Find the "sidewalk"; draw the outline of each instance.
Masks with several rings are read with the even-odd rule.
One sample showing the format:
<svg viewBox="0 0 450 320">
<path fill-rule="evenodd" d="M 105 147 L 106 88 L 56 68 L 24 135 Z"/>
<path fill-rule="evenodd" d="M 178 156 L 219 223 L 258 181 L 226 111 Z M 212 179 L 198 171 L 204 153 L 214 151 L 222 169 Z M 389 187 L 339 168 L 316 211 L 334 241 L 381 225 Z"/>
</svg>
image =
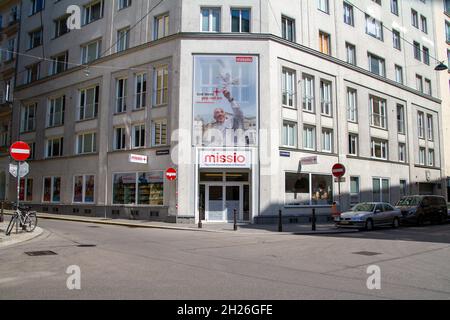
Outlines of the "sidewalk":
<svg viewBox="0 0 450 320">
<path fill-rule="evenodd" d="M 136 228 L 152 228 L 174 230 L 196 231 L 207 232 L 235 232 L 232 223 L 203 223 L 202 228 L 198 228 L 198 224 L 181 224 L 141 220 L 113 219 L 108 219 L 96 217 L 89 217 L 65 215 L 42 213 L 38 213 L 38 219 L 49 219 L 67 221 L 90 223 L 103 224 L 121 226 Z M 355 229 L 342 229 L 336 228 L 333 223 L 316 224 L 316 231 L 312 231 L 311 224 L 283 224 L 283 232 L 278 232 L 278 225 L 268 224 L 260 224 L 238 223 L 238 229 L 236 232 L 240 234 L 259 234 L 263 233 L 268 234 L 325 234 L 348 233 L 359 232 Z"/>
<path fill-rule="evenodd" d="M 9 223 L 10 216 L 5 215 L 4 222 L 0 222 L 0 248 L 2 248 L 13 245 L 28 241 L 37 237 L 43 233 L 43 228 L 37 227 L 32 233 L 28 233 L 23 231 L 19 228 L 19 232 L 20 233 L 16 234 L 15 226 L 13 231 L 10 236 L 6 236 L 5 231 Z"/>
</svg>

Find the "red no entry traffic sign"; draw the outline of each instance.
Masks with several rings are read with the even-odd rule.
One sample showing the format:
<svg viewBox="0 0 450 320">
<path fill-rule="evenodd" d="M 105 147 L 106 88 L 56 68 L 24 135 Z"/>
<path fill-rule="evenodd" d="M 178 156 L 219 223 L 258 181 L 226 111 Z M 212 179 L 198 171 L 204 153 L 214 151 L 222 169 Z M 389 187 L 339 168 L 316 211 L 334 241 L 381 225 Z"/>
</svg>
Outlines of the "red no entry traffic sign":
<svg viewBox="0 0 450 320">
<path fill-rule="evenodd" d="M 176 169 L 172 168 L 170 168 L 166 170 L 166 177 L 169 181 L 173 181 L 177 179 L 177 173 Z"/>
<path fill-rule="evenodd" d="M 10 148 L 10 154 L 14 160 L 19 161 L 23 161 L 27 160 L 30 156 L 30 148 L 28 144 L 24 142 L 20 141 L 13 143 Z"/>
<path fill-rule="evenodd" d="M 342 177 L 345 173 L 346 171 L 345 166 L 339 163 L 336 163 L 332 168 L 332 172 L 333 176 L 337 177 L 338 178 Z"/>
</svg>

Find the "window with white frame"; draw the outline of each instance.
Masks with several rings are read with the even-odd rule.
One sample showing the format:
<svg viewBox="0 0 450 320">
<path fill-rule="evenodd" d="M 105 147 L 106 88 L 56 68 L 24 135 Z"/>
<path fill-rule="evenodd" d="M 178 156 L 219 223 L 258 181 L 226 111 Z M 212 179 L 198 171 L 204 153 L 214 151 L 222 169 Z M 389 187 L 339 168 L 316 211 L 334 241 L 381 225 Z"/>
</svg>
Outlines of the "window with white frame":
<svg viewBox="0 0 450 320">
<path fill-rule="evenodd" d="M 358 154 L 358 135 L 356 134 L 354 134 L 350 133 L 348 137 L 348 149 L 349 155 L 357 156 Z"/>
<path fill-rule="evenodd" d="M 158 120 L 152 121 L 152 146 L 168 145 L 167 144 L 167 120 L 163 119 L 162 120 Z"/>
<path fill-rule="evenodd" d="M 430 65 L 430 56 L 429 49 L 427 47 L 423 46 L 422 45 L 423 61 L 424 63 L 428 65 Z"/>
<path fill-rule="evenodd" d="M 377 127 L 385 129 L 387 128 L 387 121 L 386 102 L 385 100 L 378 97 L 372 96 L 370 96 L 370 107 L 371 125 Z"/>
<path fill-rule="evenodd" d="M 398 0 L 391 0 L 391 13 L 396 14 L 394 15 L 399 15 L 399 9 Z"/>
<path fill-rule="evenodd" d="M 424 84 L 424 93 L 431 96 L 432 94 L 431 84 L 431 80 L 430 80 L 426 78 L 425 77 Z"/>
<path fill-rule="evenodd" d="M 42 28 L 39 28 L 28 33 L 29 35 L 29 44 L 28 49 L 31 49 L 39 46 L 42 45 L 42 36 L 43 38 Z"/>
<path fill-rule="evenodd" d="M 434 158 L 434 150 L 432 149 L 428 149 L 428 166 L 433 166 L 435 165 Z"/>
<path fill-rule="evenodd" d="M 250 32 L 250 9 L 236 8 L 232 8 L 231 11 L 231 32 L 240 32 L 238 33 Z"/>
<path fill-rule="evenodd" d="M 208 8 L 204 7 L 206 8 L 201 8 L 201 31 L 204 32 L 220 32 L 220 26 L 221 18 L 220 20 L 221 13 L 221 9 L 219 8 Z"/>
<path fill-rule="evenodd" d="M 433 141 L 434 137 L 433 122 L 433 116 L 429 114 L 427 114 L 427 137 L 429 141 Z"/>
<path fill-rule="evenodd" d="M 104 1 L 103 0 L 97 1 L 98 0 L 94 1 L 93 1 L 85 6 L 84 7 L 84 23 L 85 25 L 93 22 L 102 18 L 103 16 L 104 5 Z"/>
<path fill-rule="evenodd" d="M 5 57 L 5 61 L 10 61 L 14 59 L 15 58 L 16 44 L 16 39 L 14 38 L 8 40 L 8 50 L 6 53 Z"/>
<path fill-rule="evenodd" d="M 347 42 L 346 43 L 346 51 L 347 63 L 354 65 L 356 65 L 356 49 L 354 45 Z"/>
<path fill-rule="evenodd" d="M 69 17 L 69 15 L 63 15 L 63 16 L 58 18 L 53 21 L 54 27 L 54 38 L 57 38 L 69 32 L 70 32 L 70 30 L 67 26 L 67 20 Z"/>
<path fill-rule="evenodd" d="M 303 75 L 303 82 L 302 80 L 303 86 L 303 110 L 305 110 L 310 112 L 314 112 L 314 78 L 311 76 L 307 75 Z"/>
<path fill-rule="evenodd" d="M 51 74 L 57 74 L 66 70 L 67 70 L 68 66 L 68 53 L 67 51 L 58 55 L 51 57 L 52 62 L 51 69 Z"/>
<path fill-rule="evenodd" d="M 136 74 L 135 77 L 135 106 L 134 104 L 135 109 L 140 109 L 145 107 L 147 103 L 147 73 L 144 73 L 140 74 Z"/>
<path fill-rule="evenodd" d="M 333 179 L 331 175 L 326 175 L 306 173 L 285 172 L 285 204 L 288 206 L 302 206 L 331 205 L 333 201 Z"/>
<path fill-rule="evenodd" d="M 131 2 L 133 1 L 130 0 L 118 0 L 118 10 L 120 10 L 131 6 Z"/>
<path fill-rule="evenodd" d="M 46 140 L 46 158 L 60 157 L 63 156 L 63 137 L 57 137 L 55 138 L 50 138 Z"/>
<path fill-rule="evenodd" d="M 95 179 L 95 175 L 74 175 L 73 196 L 73 203 L 94 203 Z"/>
<path fill-rule="evenodd" d="M 398 161 L 401 162 L 406 162 L 406 145 L 403 143 L 399 143 L 398 150 L 399 154 L 398 155 Z"/>
<path fill-rule="evenodd" d="M 282 105 L 285 106 L 291 107 L 295 107 L 295 102 L 296 82 L 295 71 L 287 69 L 288 68 L 283 68 L 282 73 Z"/>
<path fill-rule="evenodd" d="M 322 31 L 319 31 L 319 51 L 325 54 L 331 55 L 331 38 L 330 34 L 327 33 Z"/>
<path fill-rule="evenodd" d="M 421 61 L 421 47 L 420 43 L 419 43 L 415 41 L 413 43 L 413 47 L 414 57 L 415 59 Z"/>
<path fill-rule="evenodd" d="M 383 41 L 383 26 L 382 22 L 366 14 L 366 33 L 382 41 Z"/>
<path fill-rule="evenodd" d="M 80 90 L 80 100 L 78 116 L 78 120 L 83 120 L 92 119 L 97 117 L 98 110 L 99 96 L 99 86 L 97 86 Z"/>
<path fill-rule="evenodd" d="M 353 122 L 357 122 L 357 117 L 358 113 L 357 112 L 357 92 L 355 89 L 351 88 L 347 88 L 347 117 L 348 121 Z"/>
<path fill-rule="evenodd" d="M 36 63 L 26 67 L 26 83 L 29 84 L 35 81 L 39 80 L 40 76 L 40 63 Z"/>
<path fill-rule="evenodd" d="M 369 71 L 375 74 L 385 77 L 385 60 L 373 54 L 369 53 L 368 52 L 369 66 Z"/>
<path fill-rule="evenodd" d="M 400 32 L 396 30 L 393 29 L 392 31 L 393 41 L 393 47 L 396 49 L 401 50 L 401 49 Z"/>
<path fill-rule="evenodd" d="M 282 16 L 282 38 L 283 38 L 289 41 L 295 42 L 295 20 L 291 18 L 285 17 L 287 16 Z"/>
<path fill-rule="evenodd" d="M 400 104 L 397 104 L 397 125 L 398 133 L 401 134 L 405 134 L 406 130 L 405 132 L 406 125 L 405 127 L 405 113 L 404 106 Z"/>
<path fill-rule="evenodd" d="M 416 88 L 419 92 L 423 93 L 423 80 L 422 76 L 421 76 L 417 74 L 416 75 Z"/>
<path fill-rule="evenodd" d="M 36 114 L 37 104 L 30 104 L 32 105 L 23 106 L 21 109 L 21 124 L 20 129 L 21 127 L 21 133 L 34 131 L 35 130 L 36 118 Z"/>
<path fill-rule="evenodd" d="M 411 9 L 411 23 L 414 27 L 419 28 L 418 13 L 413 9 Z"/>
<path fill-rule="evenodd" d="M 373 201 L 376 202 L 385 202 L 389 203 L 390 201 L 390 183 L 388 178 L 374 178 L 372 179 L 373 183 L 372 189 L 373 195 Z"/>
<path fill-rule="evenodd" d="M 30 12 L 30 16 L 31 15 L 35 14 L 43 10 L 45 5 L 45 0 L 31 0 Z"/>
<path fill-rule="evenodd" d="M 355 176 L 351 176 L 350 179 L 350 204 L 353 205 L 354 205 L 360 202 L 360 178 Z"/>
<path fill-rule="evenodd" d="M 11 78 L 3 80 L 5 84 L 4 91 L 4 100 L 7 102 L 13 102 L 13 85 L 12 80 Z"/>
<path fill-rule="evenodd" d="M 82 133 L 78 135 L 77 136 L 77 148 L 76 150 L 77 154 L 83 154 L 94 153 L 97 151 L 96 144 L 96 133 L 94 132 L 89 132 L 87 133 Z"/>
<path fill-rule="evenodd" d="M 130 34 L 130 28 L 128 27 L 122 29 L 117 31 L 117 52 L 120 52 L 128 49 L 130 44 L 130 38 L 129 40 Z"/>
<path fill-rule="evenodd" d="M 401 66 L 395 65 L 395 81 L 401 84 L 403 84 L 403 70 Z"/>
<path fill-rule="evenodd" d="M 322 151 L 325 152 L 329 152 L 329 153 L 333 152 L 333 130 L 331 129 L 326 128 L 322 128 Z"/>
<path fill-rule="evenodd" d="M 140 148 L 145 147 L 145 137 L 146 135 L 145 124 L 135 124 L 137 125 L 133 125 L 132 136 L 132 144 L 133 148 Z"/>
<path fill-rule="evenodd" d="M 421 15 L 421 28 L 422 32 L 427 33 L 428 33 L 427 22 L 427 20 L 425 16 Z"/>
<path fill-rule="evenodd" d="M 388 142 L 384 140 L 372 138 L 371 141 L 371 157 L 374 158 L 378 159 L 387 160 L 388 154 Z"/>
<path fill-rule="evenodd" d="M 127 79 L 116 79 L 116 113 L 121 113 L 126 111 L 127 109 Z"/>
<path fill-rule="evenodd" d="M 124 127 L 116 127 L 114 130 L 114 142 L 113 149 L 116 150 L 121 150 L 126 148 L 126 128 Z"/>
<path fill-rule="evenodd" d="M 331 82 L 330 82 L 322 80 L 320 82 L 320 88 L 321 108 L 321 114 L 329 116 L 333 115 L 332 114 L 332 95 Z"/>
<path fill-rule="evenodd" d="M 424 139 L 425 137 L 425 126 L 424 113 L 420 111 L 419 111 L 417 115 L 417 119 L 418 135 L 419 138 Z"/>
<path fill-rule="evenodd" d="M 328 13 L 329 13 L 329 0 L 317 0 L 318 2 L 318 9 L 323 12 Z"/>
<path fill-rule="evenodd" d="M 426 153 L 426 148 L 422 147 L 420 147 L 419 150 L 419 164 L 421 165 L 425 165 L 426 163 L 426 158 L 425 151 Z"/>
<path fill-rule="evenodd" d="M 344 22 L 349 25 L 354 26 L 354 19 L 353 6 L 348 3 L 344 1 L 343 3 L 344 15 Z"/>
<path fill-rule="evenodd" d="M 155 106 L 164 105 L 168 103 L 168 66 L 166 65 L 167 66 L 162 66 L 157 68 L 156 67 L 154 72 L 155 78 L 154 95 L 154 104 Z"/>
<path fill-rule="evenodd" d="M 82 56 L 81 60 L 82 64 L 86 64 L 95 60 L 99 58 L 100 56 L 101 44 L 101 40 L 97 40 L 92 42 L 91 42 L 82 46 L 81 45 Z"/>
<path fill-rule="evenodd" d="M 64 124 L 64 123 L 65 101 L 65 95 L 55 98 L 48 99 L 47 114 L 47 127 L 52 127 L 59 126 Z"/>
<path fill-rule="evenodd" d="M 306 149 L 311 150 L 315 150 L 316 148 L 316 130 L 314 126 L 309 126 L 305 125 L 303 129 L 303 148 Z"/>
<path fill-rule="evenodd" d="M 57 203 L 61 201 L 61 177 L 44 177 L 43 182 L 44 186 L 43 187 L 43 202 L 56 203 Z"/>
<path fill-rule="evenodd" d="M 400 180 L 400 197 L 406 196 L 408 193 L 408 191 L 407 180 L 401 179 Z"/>
<path fill-rule="evenodd" d="M 155 17 L 154 41 L 155 40 L 165 37 L 169 35 L 169 14 L 165 14 Z"/>
<path fill-rule="evenodd" d="M 297 147 L 297 125 L 295 122 L 287 121 L 283 121 L 283 125 L 282 144 L 283 146 L 292 147 Z"/>
</svg>

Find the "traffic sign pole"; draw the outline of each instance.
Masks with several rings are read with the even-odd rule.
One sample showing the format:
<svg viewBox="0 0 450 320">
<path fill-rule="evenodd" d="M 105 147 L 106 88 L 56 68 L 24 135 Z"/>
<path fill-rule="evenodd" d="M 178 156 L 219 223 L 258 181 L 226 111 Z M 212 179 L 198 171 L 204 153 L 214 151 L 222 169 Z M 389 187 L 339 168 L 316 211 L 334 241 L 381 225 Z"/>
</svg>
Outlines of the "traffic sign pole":
<svg viewBox="0 0 450 320">
<path fill-rule="evenodd" d="M 19 206 L 20 196 L 20 161 L 17 161 L 17 203 L 16 201 L 17 207 L 17 212 L 19 215 L 19 221 L 21 221 Z M 16 235 L 18 232 L 18 226 L 19 222 L 16 222 Z"/>
</svg>

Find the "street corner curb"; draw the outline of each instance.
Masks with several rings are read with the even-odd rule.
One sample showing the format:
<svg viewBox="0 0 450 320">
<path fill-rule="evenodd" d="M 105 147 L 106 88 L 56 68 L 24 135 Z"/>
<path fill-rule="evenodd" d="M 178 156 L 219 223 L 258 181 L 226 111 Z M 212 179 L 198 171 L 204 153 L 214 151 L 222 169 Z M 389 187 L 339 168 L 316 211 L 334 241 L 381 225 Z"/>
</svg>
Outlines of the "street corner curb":
<svg viewBox="0 0 450 320">
<path fill-rule="evenodd" d="M 11 234 L 11 236 L 1 239 L 0 244 L 0 248 L 5 249 L 3 248 L 7 248 L 18 245 L 34 240 L 43 234 L 44 234 L 45 230 L 40 227 L 36 227 L 36 228 L 33 232 L 29 233 L 22 233 L 18 235 L 14 233 Z"/>
</svg>

